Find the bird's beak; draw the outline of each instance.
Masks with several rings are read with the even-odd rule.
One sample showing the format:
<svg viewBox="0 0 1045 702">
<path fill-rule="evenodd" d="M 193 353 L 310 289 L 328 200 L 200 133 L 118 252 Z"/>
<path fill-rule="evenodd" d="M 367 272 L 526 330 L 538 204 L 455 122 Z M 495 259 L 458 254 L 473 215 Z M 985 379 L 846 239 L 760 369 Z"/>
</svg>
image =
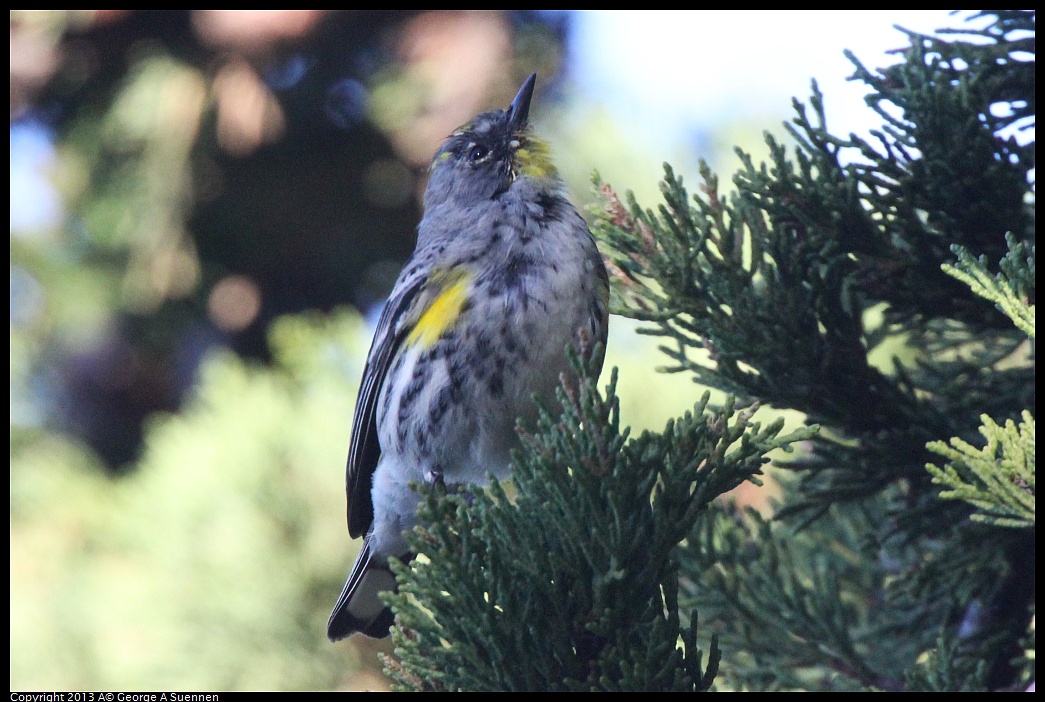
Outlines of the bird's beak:
<svg viewBox="0 0 1045 702">
<path fill-rule="evenodd" d="M 536 78 L 536 73 L 529 76 L 523 84 L 516 96 L 507 110 L 509 125 L 513 132 L 520 130 L 527 123 L 530 104 L 533 94 Z"/>
</svg>

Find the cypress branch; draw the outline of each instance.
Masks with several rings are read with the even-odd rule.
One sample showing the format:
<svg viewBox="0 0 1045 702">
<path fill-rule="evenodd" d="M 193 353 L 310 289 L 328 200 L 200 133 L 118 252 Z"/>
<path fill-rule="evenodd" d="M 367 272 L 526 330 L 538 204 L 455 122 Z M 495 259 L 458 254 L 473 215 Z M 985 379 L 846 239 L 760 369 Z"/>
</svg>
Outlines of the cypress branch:
<svg viewBox="0 0 1045 702">
<path fill-rule="evenodd" d="M 662 434 L 645 433 L 632 441 L 620 427 L 614 377 L 604 394 L 597 391 L 590 367 L 561 387 L 559 412 L 542 412 L 537 431 L 528 437 L 514 464 L 512 497 L 501 483 L 455 495 L 438 489 L 426 491 L 421 515 L 424 523 L 411 539 L 420 557 L 410 566 L 396 569 L 401 591 L 390 599 L 397 613 L 396 656 L 388 670 L 401 688 L 436 690 L 707 690 L 714 677 L 719 653 L 713 639 L 706 658 L 697 643 L 696 617 L 685 627 L 678 603 L 677 548 L 713 499 L 760 473 L 767 453 L 813 435 L 809 428 L 783 436 L 779 420 L 766 427 L 751 421 L 753 408 L 738 409 L 731 399 L 721 410 L 709 409 L 707 393 L 691 413 L 669 423 Z"/>
</svg>

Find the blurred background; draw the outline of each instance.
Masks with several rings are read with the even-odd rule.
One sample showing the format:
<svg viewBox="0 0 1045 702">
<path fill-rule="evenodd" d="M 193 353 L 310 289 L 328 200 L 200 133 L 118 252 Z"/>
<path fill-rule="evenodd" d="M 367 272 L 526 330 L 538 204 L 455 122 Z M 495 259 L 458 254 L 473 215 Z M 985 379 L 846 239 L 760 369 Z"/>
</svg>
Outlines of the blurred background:
<svg viewBox="0 0 1045 702">
<path fill-rule="evenodd" d="M 483 109 L 506 106 L 527 74 L 539 73 L 532 120 L 550 143 L 576 203 L 591 204 L 591 172 L 655 207 L 662 162 L 669 161 L 693 186 L 699 157 L 729 182 L 737 145 L 761 159 L 763 130 L 782 136 L 793 96 L 807 102 L 813 77 L 825 94 L 829 127 L 838 135 L 878 126 L 841 51 L 848 47 L 870 68 L 896 62 L 887 52 L 908 43 L 895 24 L 924 34 L 965 21 L 944 11 L 710 12 L 422 11 L 109 11 L 11 11 L 11 308 L 11 688 L 24 690 L 383 689 L 377 642 L 327 642 L 324 624 L 356 551 L 345 530 L 343 476 L 356 386 L 381 304 L 412 247 L 427 163 L 442 137 Z M 657 374 L 656 341 L 614 317 L 606 367 L 620 366 L 623 423 L 654 430 L 690 407 L 700 392 L 686 377 Z"/>
</svg>

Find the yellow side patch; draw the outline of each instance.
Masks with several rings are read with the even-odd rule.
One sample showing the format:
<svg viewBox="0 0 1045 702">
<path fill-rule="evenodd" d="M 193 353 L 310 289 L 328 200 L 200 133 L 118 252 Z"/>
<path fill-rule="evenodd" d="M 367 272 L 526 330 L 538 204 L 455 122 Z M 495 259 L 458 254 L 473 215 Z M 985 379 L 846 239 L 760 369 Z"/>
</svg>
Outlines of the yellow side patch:
<svg viewBox="0 0 1045 702">
<path fill-rule="evenodd" d="M 457 320 L 468 299 L 470 283 L 469 277 L 462 273 L 455 275 L 444 275 L 446 285 L 430 302 L 407 337 L 407 344 L 419 344 L 426 349 L 432 347 Z M 438 277 L 433 274 L 433 282 L 438 285 Z"/>
</svg>

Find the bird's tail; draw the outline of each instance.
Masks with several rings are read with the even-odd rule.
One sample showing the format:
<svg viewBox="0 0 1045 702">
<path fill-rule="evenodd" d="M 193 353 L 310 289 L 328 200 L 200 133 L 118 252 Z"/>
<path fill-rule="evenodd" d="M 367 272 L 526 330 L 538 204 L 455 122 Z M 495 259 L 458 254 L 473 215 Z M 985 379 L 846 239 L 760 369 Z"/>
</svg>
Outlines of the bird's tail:
<svg viewBox="0 0 1045 702">
<path fill-rule="evenodd" d="M 331 641 L 338 641 L 358 632 L 373 638 L 386 638 L 395 617 L 392 612 L 381 600 L 378 593 L 396 590 L 396 580 L 389 567 L 387 558 L 371 551 L 369 534 L 364 540 L 360 553 L 329 619 L 327 633 Z"/>
</svg>

